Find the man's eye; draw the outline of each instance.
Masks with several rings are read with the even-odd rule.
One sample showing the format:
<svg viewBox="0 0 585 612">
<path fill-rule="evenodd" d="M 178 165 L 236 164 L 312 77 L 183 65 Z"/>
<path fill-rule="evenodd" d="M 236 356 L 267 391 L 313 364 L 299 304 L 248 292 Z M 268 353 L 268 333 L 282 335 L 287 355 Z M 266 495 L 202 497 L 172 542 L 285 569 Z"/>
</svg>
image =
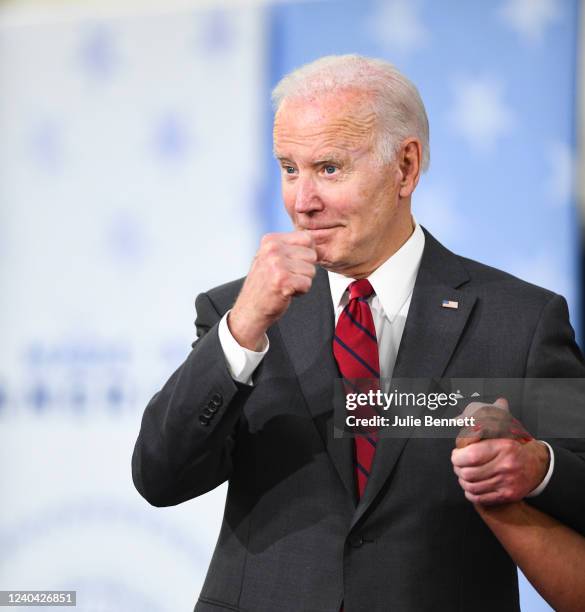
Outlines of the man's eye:
<svg viewBox="0 0 585 612">
<path fill-rule="evenodd" d="M 286 174 L 294 174 L 295 170 L 294 167 L 290 166 L 285 166 L 283 167 L 284 169 Z"/>
<path fill-rule="evenodd" d="M 330 175 L 335 173 L 337 169 L 335 166 L 331 165 L 325 165 L 324 168 L 325 173 Z"/>
</svg>

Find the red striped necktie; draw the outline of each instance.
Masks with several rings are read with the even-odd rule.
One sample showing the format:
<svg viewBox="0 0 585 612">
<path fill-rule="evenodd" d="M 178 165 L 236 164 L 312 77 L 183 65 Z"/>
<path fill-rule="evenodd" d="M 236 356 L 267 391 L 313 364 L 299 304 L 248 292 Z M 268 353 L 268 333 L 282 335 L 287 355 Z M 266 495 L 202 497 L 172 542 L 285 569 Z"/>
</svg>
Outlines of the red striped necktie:
<svg viewBox="0 0 585 612">
<path fill-rule="evenodd" d="M 374 292 L 368 279 L 360 279 L 349 284 L 349 302 L 340 315 L 335 330 L 333 345 L 333 352 L 341 375 L 345 380 L 346 389 L 353 391 L 366 392 L 371 389 L 378 390 L 380 376 L 378 346 L 375 328 L 371 311 L 367 300 Z M 359 499 L 363 495 L 371 470 L 377 442 L 377 433 L 355 434 L 355 468 Z M 368 379 L 365 381 L 357 381 L 352 379 Z"/>
</svg>

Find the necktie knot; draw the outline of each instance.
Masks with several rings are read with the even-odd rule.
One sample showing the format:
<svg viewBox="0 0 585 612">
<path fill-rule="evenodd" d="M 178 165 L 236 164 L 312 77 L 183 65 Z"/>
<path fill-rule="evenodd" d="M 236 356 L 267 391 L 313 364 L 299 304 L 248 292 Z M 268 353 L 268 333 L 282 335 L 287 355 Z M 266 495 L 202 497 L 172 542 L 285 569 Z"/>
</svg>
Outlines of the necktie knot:
<svg viewBox="0 0 585 612">
<path fill-rule="evenodd" d="M 348 287 L 350 294 L 349 301 L 359 298 L 367 298 L 371 296 L 374 292 L 374 291 L 368 279 L 362 279 L 351 282 Z"/>
</svg>

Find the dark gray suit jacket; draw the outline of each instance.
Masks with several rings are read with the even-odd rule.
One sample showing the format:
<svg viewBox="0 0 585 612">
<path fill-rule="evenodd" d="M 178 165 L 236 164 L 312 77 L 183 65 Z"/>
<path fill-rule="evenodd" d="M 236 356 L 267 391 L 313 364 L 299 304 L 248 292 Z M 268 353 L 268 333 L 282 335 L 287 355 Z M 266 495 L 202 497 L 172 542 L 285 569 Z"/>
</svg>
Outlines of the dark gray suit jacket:
<svg viewBox="0 0 585 612">
<path fill-rule="evenodd" d="M 253 389 L 235 383 L 228 372 L 218 338 L 217 323 L 234 302 L 243 281 L 235 281 L 200 295 L 196 301 L 198 338 L 190 355 L 146 407 L 132 461 L 133 480 L 139 492 L 154 506 L 169 506 L 200 496 L 228 479 L 229 485 L 221 532 L 195 611 L 304 612 L 338 612 L 343 599 L 345 612 L 397 611 L 402 612 L 511 612 L 519 609 L 515 566 L 463 495 L 449 462 L 453 439 L 380 439 L 366 495 L 357 503 L 352 462 L 352 440 L 332 437 L 332 380 L 340 377 L 331 350 L 334 320 L 326 271 L 319 270 L 309 294 L 295 299 L 282 319 L 269 330 L 270 350 L 255 374 Z M 394 377 L 585 377 L 583 358 L 575 343 L 564 298 L 494 269 L 452 254 L 426 233 L 426 243 L 395 368 Z M 546 490 L 531 503 L 585 533 L 585 446 L 582 439 L 553 442 L 557 467 Z M 458 310 L 440 308 L 443 298 L 459 302 Z"/>
</svg>

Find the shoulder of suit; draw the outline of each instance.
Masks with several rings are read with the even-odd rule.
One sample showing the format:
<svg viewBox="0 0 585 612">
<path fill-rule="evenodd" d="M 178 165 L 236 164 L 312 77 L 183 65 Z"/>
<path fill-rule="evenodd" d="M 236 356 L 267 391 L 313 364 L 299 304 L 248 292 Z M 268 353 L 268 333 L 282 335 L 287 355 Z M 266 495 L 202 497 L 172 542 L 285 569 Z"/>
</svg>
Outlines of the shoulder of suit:
<svg viewBox="0 0 585 612">
<path fill-rule="evenodd" d="M 430 275 L 430 283 L 438 278 L 442 278 L 464 291 L 471 291 L 482 297 L 490 297 L 506 301 L 528 303 L 542 307 L 558 295 L 554 292 L 521 279 L 509 273 L 504 271 L 454 253 L 448 249 L 433 237 L 424 227 L 425 237 L 425 249 L 421 266 L 426 266 L 426 273 Z"/>
<path fill-rule="evenodd" d="M 223 313 L 232 307 L 242 287 L 245 277 L 243 277 L 215 287 L 205 292 L 204 293 L 217 309 L 221 313 Z"/>
<path fill-rule="evenodd" d="M 515 299 L 520 298 L 542 304 L 547 303 L 558 294 L 550 290 L 528 282 L 502 270 L 487 265 L 458 255 L 456 257 L 469 274 L 471 287 L 479 292 L 493 295 L 506 296 Z"/>
</svg>

